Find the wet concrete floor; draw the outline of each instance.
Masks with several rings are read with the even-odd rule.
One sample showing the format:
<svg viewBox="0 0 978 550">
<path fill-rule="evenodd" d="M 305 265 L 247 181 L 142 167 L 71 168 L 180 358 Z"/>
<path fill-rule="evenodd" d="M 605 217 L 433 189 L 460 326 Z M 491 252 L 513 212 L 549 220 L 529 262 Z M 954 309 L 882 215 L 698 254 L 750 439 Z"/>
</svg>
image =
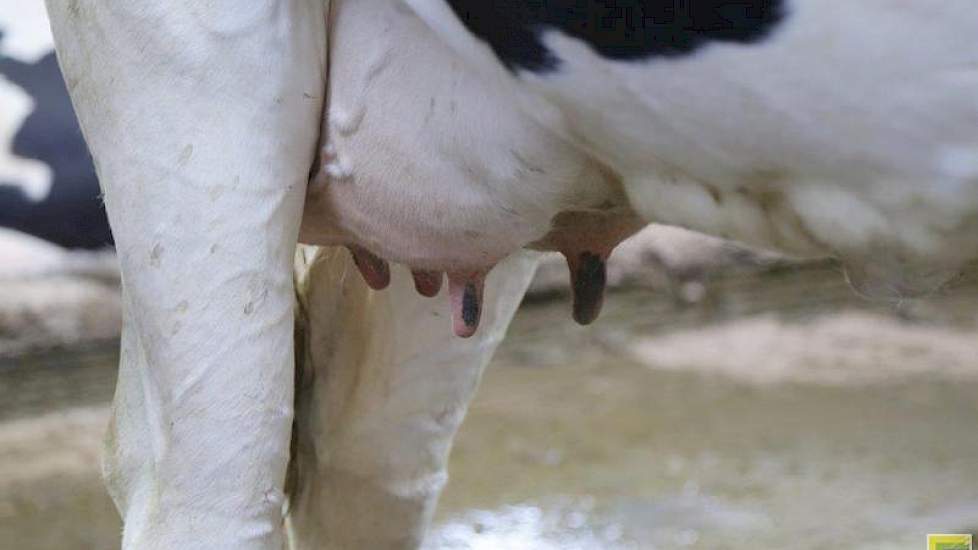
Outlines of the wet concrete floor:
<svg viewBox="0 0 978 550">
<path fill-rule="evenodd" d="M 956 291 L 925 304 L 906 304 L 896 309 L 853 298 L 829 265 L 715 282 L 706 301 L 690 308 L 642 290 L 612 294 L 601 322 L 590 328 L 574 327 L 564 299 L 530 304 L 521 309 L 507 339 L 487 373 L 452 453 L 449 481 L 426 550 L 677 549 L 923 549 L 928 532 L 973 532 L 978 522 L 978 283 L 964 280 Z M 86 407 L 90 417 L 63 420 L 35 449 L 27 436 L 5 446 L 0 435 L 0 467 L 51 454 L 74 437 L 76 467 L 17 481 L 18 472 L 0 470 L 0 548 L 111 548 L 119 529 L 100 486 L 94 457 L 101 435 L 102 405 L 110 395 L 114 352 L 98 349 L 75 355 L 69 386 L 53 399 L 43 379 L 63 380 L 65 355 L 7 365 L 0 379 L 0 418 L 25 428 L 34 414 L 57 403 Z M 707 348 L 731 343 L 729 337 L 695 337 L 706 326 L 718 330 L 759 318 L 809 338 L 768 337 L 764 346 L 730 346 L 742 371 L 697 364 L 681 369 L 684 356 L 694 363 L 726 352 Z M 809 376 L 810 372 L 855 355 L 863 372 L 888 373 L 880 376 Z M 771 380 L 750 375 L 751 364 L 772 364 L 772 355 L 793 362 Z M 863 316 L 826 339 L 824 328 L 854 311 Z M 671 347 L 671 354 L 644 356 L 642 350 Z M 648 335 L 694 335 L 681 343 Z M 932 368 L 922 371 L 901 368 L 914 361 Z M 811 347 L 799 355 L 777 344 Z M 879 344 L 880 331 L 894 333 L 892 339 Z M 737 338 L 752 339 L 751 331 L 738 329 Z M 790 374 L 801 356 L 800 376 Z"/>
</svg>

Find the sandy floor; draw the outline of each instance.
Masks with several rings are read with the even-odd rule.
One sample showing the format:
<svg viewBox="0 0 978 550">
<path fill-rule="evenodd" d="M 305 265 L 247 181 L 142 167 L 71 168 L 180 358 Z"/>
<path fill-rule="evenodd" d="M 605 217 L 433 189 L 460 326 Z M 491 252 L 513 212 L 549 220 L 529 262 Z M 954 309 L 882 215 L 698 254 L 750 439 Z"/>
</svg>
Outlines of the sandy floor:
<svg viewBox="0 0 978 550">
<path fill-rule="evenodd" d="M 659 549 L 852 548 L 881 550 L 922 548 L 926 532 L 972 532 L 978 525 L 978 281 L 962 279 L 954 292 L 895 308 L 862 302 L 843 285 L 834 266 L 826 264 L 746 276 L 716 277 L 696 306 L 645 291 L 618 292 L 610 298 L 603 320 L 589 329 L 572 325 L 565 300 L 541 301 L 524 306 L 486 377 L 452 454 L 451 475 L 427 549 Z M 115 547 L 119 524 L 97 478 L 97 453 L 111 385 L 113 350 L 96 348 L 73 354 L 36 357 L 0 368 L 0 429 L 0 549 L 98 549 Z M 66 390 L 53 398 L 47 389 L 70 373 Z M 71 407 L 37 416 L 54 402 Z"/>
</svg>

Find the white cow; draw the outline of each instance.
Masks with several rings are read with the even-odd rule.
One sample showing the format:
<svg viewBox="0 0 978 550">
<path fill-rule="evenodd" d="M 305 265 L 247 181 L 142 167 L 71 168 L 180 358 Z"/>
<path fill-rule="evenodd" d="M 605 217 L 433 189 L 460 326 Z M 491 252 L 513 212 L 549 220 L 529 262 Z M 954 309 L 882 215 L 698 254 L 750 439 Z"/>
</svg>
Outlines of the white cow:
<svg viewBox="0 0 978 550">
<path fill-rule="evenodd" d="M 122 363 L 106 464 L 107 481 L 126 522 L 125 548 L 281 548 L 287 465 L 292 457 L 288 510 L 293 544 L 299 548 L 412 548 L 418 545 L 445 477 L 445 458 L 465 406 L 527 283 L 534 263 L 525 246 L 563 251 L 575 282 L 575 318 L 588 323 L 599 310 L 604 260 L 618 241 L 646 220 L 660 220 L 803 253 L 836 254 L 853 266 L 852 277 L 898 294 L 930 286 L 978 250 L 978 6 L 970 0 L 899 2 L 872 0 L 635 1 L 612 6 L 597 2 L 506 3 L 452 0 L 279 0 L 148 3 L 127 0 L 49 0 L 60 61 L 101 179 L 122 265 L 126 313 Z M 356 262 L 333 250 L 299 254 L 299 329 L 293 347 L 293 257 L 302 219 L 302 241 L 350 246 Z M 432 300 L 413 293 L 438 294 L 442 272 L 448 272 L 449 292 Z M 351 275 L 354 262 L 371 286 L 389 290 L 375 293 Z M 445 299 L 453 311 L 455 339 L 446 328 Z M 383 259 L 408 264 L 415 274 L 389 269 Z"/>
<path fill-rule="evenodd" d="M 286 470 L 290 460 L 294 410 L 299 410 L 294 471 L 297 488 L 289 506 L 295 548 L 409 548 L 419 544 L 444 481 L 448 447 L 486 362 L 500 339 L 534 269 L 535 259 L 521 253 L 507 260 L 489 277 L 483 329 L 469 341 L 454 338 L 442 313 L 444 303 L 416 296 L 407 272 L 394 271 L 389 292 L 369 293 L 347 258 L 326 251 L 312 259 L 301 277 L 305 305 L 303 346 L 294 352 L 293 258 L 309 172 L 316 148 L 325 91 L 327 10 L 322 1 L 308 0 L 163 4 L 85 0 L 47 3 L 60 62 L 99 174 L 121 264 L 124 298 L 122 359 L 104 466 L 108 487 L 124 518 L 123 548 L 282 549 Z M 295 377 L 297 354 L 303 376 Z"/>
</svg>

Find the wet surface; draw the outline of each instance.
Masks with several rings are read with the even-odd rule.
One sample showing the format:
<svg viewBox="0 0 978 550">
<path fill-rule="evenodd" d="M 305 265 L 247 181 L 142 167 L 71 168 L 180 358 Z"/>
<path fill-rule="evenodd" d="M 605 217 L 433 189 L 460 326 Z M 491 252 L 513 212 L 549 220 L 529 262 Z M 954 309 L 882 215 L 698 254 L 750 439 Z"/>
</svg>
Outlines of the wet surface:
<svg viewBox="0 0 978 550">
<path fill-rule="evenodd" d="M 597 361 L 572 367 L 540 366 L 534 369 L 498 364 L 488 375 L 453 454 L 451 483 L 444 496 L 441 517 L 452 519 L 436 541 L 468 540 L 472 546 L 434 545 L 430 548 L 823 548 L 919 548 L 926 532 L 958 532 L 978 527 L 978 385 L 919 381 L 879 387 L 820 387 L 799 384 L 760 388 L 720 377 L 656 372 L 635 364 Z M 491 511 L 480 514 L 450 512 L 473 508 Z M 473 530 L 459 535 L 460 524 Z M 480 546 L 483 539 L 499 543 Z"/>
<path fill-rule="evenodd" d="M 956 290 L 925 303 L 906 303 L 897 308 L 863 302 L 846 289 L 833 265 L 823 265 L 714 280 L 706 299 L 692 308 L 644 290 L 609 294 L 602 318 L 590 327 L 577 327 L 568 317 L 566 300 L 537 302 L 521 309 L 507 339 L 486 374 L 451 456 L 451 473 L 426 550 L 677 549 L 920 549 L 928 532 L 973 532 L 978 526 L 978 289 L 975 279 L 961 280 Z M 39 466 L 31 476 L 9 468 L 62 452 L 70 437 L 86 440 L 81 447 L 98 449 L 104 408 L 82 420 L 49 419 L 47 431 L 32 427 L 33 415 L 52 404 L 101 407 L 111 393 L 113 350 L 93 350 L 36 357 L 0 367 L 0 446 L 0 548 L 105 548 L 119 529 L 97 477 L 97 462 L 90 453 L 75 453 L 75 469 L 58 465 L 58 476 Z M 779 368 L 777 377 L 757 376 L 753 365 Z M 812 376 L 827 366 L 838 367 L 832 376 Z M 8 428 L 16 424 L 21 435 L 12 437 Z"/>
<path fill-rule="evenodd" d="M 593 549 L 756 548 L 820 549 L 824 548 L 915 549 L 924 547 L 927 532 L 974 532 L 978 527 L 978 306 L 974 279 L 961 279 L 951 291 L 926 301 L 891 305 L 865 302 L 852 294 L 831 263 L 716 281 L 706 302 L 686 309 L 662 297 L 635 292 L 612 294 L 602 319 L 589 329 L 558 322 L 566 313 L 560 302 L 523 308 L 485 378 L 452 454 L 451 477 L 429 548 Z M 765 343 L 751 327 L 773 325 L 811 337 Z M 691 362 L 712 356 L 735 355 L 729 367 L 656 363 L 684 353 Z M 661 344 L 663 353 L 636 356 L 634 342 Z M 759 376 L 750 369 L 760 363 L 779 366 L 778 377 Z M 735 341 L 695 336 L 707 326 L 707 337 L 737 326 Z M 825 366 L 847 369 L 824 376 Z M 823 337 L 833 325 L 841 334 Z M 915 360 L 929 368 L 910 369 Z M 744 347 L 743 339 L 762 344 Z"/>
<path fill-rule="evenodd" d="M 26 418 L 55 410 L 73 407 L 95 406 L 108 403 L 113 396 L 118 358 L 118 343 L 113 340 L 73 349 L 61 349 L 19 357 L 0 357 L 0 422 Z"/>
</svg>

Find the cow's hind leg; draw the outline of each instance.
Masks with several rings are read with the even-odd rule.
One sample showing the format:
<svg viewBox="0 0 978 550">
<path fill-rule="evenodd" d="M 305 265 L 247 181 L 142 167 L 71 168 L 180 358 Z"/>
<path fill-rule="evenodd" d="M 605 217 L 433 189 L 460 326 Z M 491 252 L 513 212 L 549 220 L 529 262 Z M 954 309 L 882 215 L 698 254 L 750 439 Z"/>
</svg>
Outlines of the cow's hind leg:
<svg viewBox="0 0 978 550">
<path fill-rule="evenodd" d="M 162 3 L 127 0 L 53 0 L 48 2 L 58 53 L 81 125 L 94 156 L 121 264 L 125 313 L 121 366 L 104 466 L 109 489 L 124 519 L 123 547 L 141 549 L 282 549 L 282 505 L 293 409 L 293 290 L 291 268 L 306 179 L 317 140 L 324 74 L 325 33 L 322 0 L 180 1 Z"/>
<path fill-rule="evenodd" d="M 404 268 L 394 268 L 390 288 L 379 292 L 368 290 L 345 250 L 322 249 L 299 270 L 303 318 L 300 340 L 304 341 L 297 387 L 297 425 L 293 473 L 294 477 L 291 518 L 293 542 L 298 549 L 415 549 L 420 542 L 446 478 L 446 464 L 449 448 L 482 372 L 503 335 L 536 267 L 536 253 L 519 253 L 499 264 L 487 278 L 482 326 L 470 340 L 453 336 L 446 290 L 433 298 L 418 296 L 410 275 Z"/>
</svg>

